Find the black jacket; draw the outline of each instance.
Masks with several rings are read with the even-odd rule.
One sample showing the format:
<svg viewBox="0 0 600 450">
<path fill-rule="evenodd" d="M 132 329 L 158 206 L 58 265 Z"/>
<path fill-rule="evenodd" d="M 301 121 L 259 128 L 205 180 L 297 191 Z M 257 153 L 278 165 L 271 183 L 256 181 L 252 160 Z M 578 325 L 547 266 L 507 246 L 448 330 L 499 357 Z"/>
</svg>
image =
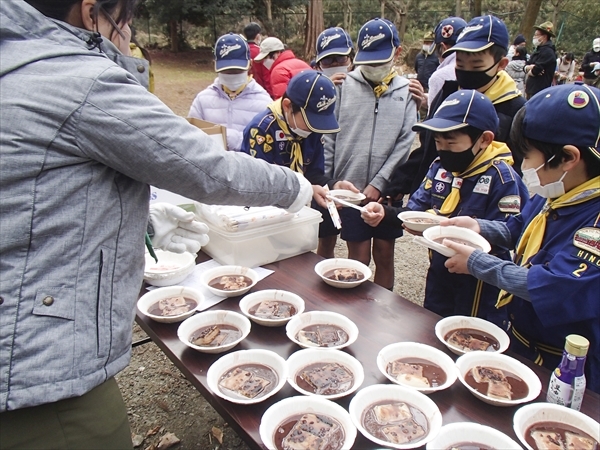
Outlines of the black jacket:
<svg viewBox="0 0 600 450">
<path fill-rule="evenodd" d="M 417 79 L 421 84 L 426 91 L 428 88 L 428 82 L 430 77 L 440 64 L 438 56 L 434 52 L 430 55 L 426 56 L 426 57 L 419 68 L 417 75 Z"/>
<path fill-rule="evenodd" d="M 581 65 L 581 69 L 584 73 L 583 77 L 586 79 L 590 79 L 594 80 L 598 77 L 593 74 L 592 69 L 591 63 L 596 62 L 600 62 L 600 52 L 594 52 L 593 50 L 585 54 Z"/>
<path fill-rule="evenodd" d="M 397 168 L 383 196 L 388 196 L 395 198 L 401 194 L 412 194 L 418 189 L 431 164 L 438 155 L 432 132 L 428 131 L 419 132 L 420 146 L 411 153 L 407 162 L 401 166 Z M 511 143 L 509 138 L 512 121 L 517 112 L 525 103 L 524 97 L 520 96 L 510 100 L 494 105 L 499 118 L 499 128 L 493 140 L 506 143 L 510 149 Z M 454 80 L 448 80 L 433 101 L 426 119 L 432 118 L 436 110 L 447 97 L 458 90 L 458 82 Z M 514 168 L 520 175 L 521 161 L 513 153 L 514 163 Z"/>
<path fill-rule="evenodd" d="M 547 42 L 539 46 L 531 56 L 527 64 L 535 66 L 531 70 L 530 74 L 526 79 L 525 92 L 529 98 L 544 89 L 551 86 L 556 68 L 556 62 L 557 58 L 554 45 L 551 41 Z"/>
</svg>

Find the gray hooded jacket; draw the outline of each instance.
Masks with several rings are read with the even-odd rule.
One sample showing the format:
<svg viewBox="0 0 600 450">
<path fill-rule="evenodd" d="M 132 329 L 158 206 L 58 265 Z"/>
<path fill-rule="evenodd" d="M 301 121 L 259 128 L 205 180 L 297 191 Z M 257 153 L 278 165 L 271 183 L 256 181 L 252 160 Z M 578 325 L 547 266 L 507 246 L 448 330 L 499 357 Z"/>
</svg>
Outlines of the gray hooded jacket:
<svg viewBox="0 0 600 450">
<path fill-rule="evenodd" d="M 84 394 L 128 365 L 135 303 L 142 284 L 144 243 L 150 184 L 206 203 L 289 207 L 298 196 L 300 185 L 295 173 L 242 154 L 221 151 L 204 133 L 173 113 L 159 99 L 145 90 L 132 76 L 87 42 L 91 34 L 47 18 L 21 0 L 2 0 L 0 8 L 0 411 L 19 409 Z"/>
<path fill-rule="evenodd" d="M 338 99 L 335 106 L 335 114 L 342 131 L 337 134 L 325 134 L 325 172 L 333 179 L 350 181 L 361 191 L 370 184 L 381 192 L 385 189 L 396 167 L 407 160 L 415 135 L 411 128 L 417 122 L 417 107 L 408 89 L 408 80 L 400 76 L 394 77 L 387 91 L 377 100 L 370 84 L 363 77 L 361 72 L 358 68 L 348 74 L 342 85 L 338 87 Z"/>
</svg>

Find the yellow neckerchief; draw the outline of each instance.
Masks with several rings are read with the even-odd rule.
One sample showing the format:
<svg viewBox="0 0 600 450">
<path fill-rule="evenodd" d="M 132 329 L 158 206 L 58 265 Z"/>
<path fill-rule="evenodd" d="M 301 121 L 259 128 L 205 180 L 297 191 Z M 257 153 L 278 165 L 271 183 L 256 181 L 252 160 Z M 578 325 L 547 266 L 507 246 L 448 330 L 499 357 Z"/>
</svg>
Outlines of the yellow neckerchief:
<svg viewBox="0 0 600 450">
<path fill-rule="evenodd" d="M 520 96 L 522 94 L 517 87 L 515 81 L 503 70 L 497 73 L 496 80 L 483 94 L 490 99 L 493 104 L 497 104 L 502 103 Z"/>
<path fill-rule="evenodd" d="M 600 175 L 589 180 L 557 198 L 553 200 L 548 200 L 542 209 L 529 224 L 523 233 L 518 243 L 515 258 L 515 263 L 524 266 L 528 266 L 531 258 L 540 250 L 545 233 L 547 216 L 553 211 L 565 207 L 580 204 L 596 198 L 600 197 Z M 496 305 L 496 309 L 504 306 L 512 301 L 513 295 L 501 289 Z"/>
<path fill-rule="evenodd" d="M 484 151 L 482 151 L 478 154 L 465 171 L 461 173 L 453 172 L 453 179 L 451 192 L 444 201 L 439 211 L 440 215 L 450 215 L 456 208 L 460 200 L 460 189 L 462 185 L 462 179 L 476 176 L 487 171 L 493 164 L 497 160 L 503 160 L 512 165 L 514 163 L 510 150 L 505 143 L 493 141 Z"/>
<path fill-rule="evenodd" d="M 391 82 L 398 74 L 396 70 L 392 68 L 392 71 L 382 80 L 380 84 L 379 84 L 373 88 L 376 98 L 380 98 L 388 89 Z"/>
<path fill-rule="evenodd" d="M 291 141 L 291 152 L 290 169 L 303 175 L 303 157 L 300 142 L 303 138 L 292 136 L 291 132 L 284 118 L 282 107 L 282 98 L 274 101 L 267 106 L 268 109 L 272 111 L 276 120 L 278 125 L 288 141 Z"/>
<path fill-rule="evenodd" d="M 252 76 L 250 75 L 249 75 L 245 84 L 244 83 L 241 87 L 234 91 L 231 90 L 224 85 L 223 84 L 221 85 L 224 92 L 229 96 L 231 100 L 234 100 L 246 87 L 250 82 L 252 80 Z"/>
</svg>

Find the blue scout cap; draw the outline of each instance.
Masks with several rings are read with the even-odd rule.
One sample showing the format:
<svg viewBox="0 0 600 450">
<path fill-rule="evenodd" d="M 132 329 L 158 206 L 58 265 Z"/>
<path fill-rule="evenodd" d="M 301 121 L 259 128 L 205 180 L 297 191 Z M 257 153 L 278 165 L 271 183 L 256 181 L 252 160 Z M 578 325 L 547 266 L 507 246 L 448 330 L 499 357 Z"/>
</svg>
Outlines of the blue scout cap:
<svg viewBox="0 0 600 450">
<path fill-rule="evenodd" d="M 458 37 L 455 45 L 444 53 L 445 58 L 449 54 L 456 51 L 463 51 L 472 53 L 479 52 L 491 47 L 496 44 L 508 50 L 509 40 L 509 34 L 506 26 L 503 21 L 496 17 L 491 15 L 487 15 L 474 18 L 469 22 Z"/>
<path fill-rule="evenodd" d="M 436 27 L 434 32 L 435 36 L 434 40 L 435 44 L 445 43 L 453 45 L 455 44 L 458 37 L 463 30 L 467 26 L 467 22 L 463 19 L 459 17 L 449 17 L 442 20 Z"/>
<path fill-rule="evenodd" d="M 305 70 L 295 75 L 290 81 L 286 89 L 286 95 L 294 104 L 300 107 L 301 113 L 308 128 L 314 132 L 321 133 L 335 133 L 341 131 L 334 114 L 335 109 L 336 93 L 335 87 L 332 81 L 326 76 L 319 72 L 312 70 Z"/>
<path fill-rule="evenodd" d="M 241 35 L 230 33 L 229 34 L 222 36 L 217 40 L 214 51 L 216 72 L 228 69 L 237 69 L 248 70 L 250 65 L 250 55 L 249 48 L 245 40 Z"/>
<path fill-rule="evenodd" d="M 333 27 L 325 30 L 318 36 L 317 40 L 316 49 L 317 53 L 315 62 L 318 62 L 325 57 L 332 55 L 349 55 L 353 48 L 352 40 L 349 34 L 343 29 L 339 27 Z"/>
<path fill-rule="evenodd" d="M 460 90 L 448 96 L 441 104 L 436 111 L 433 118 L 417 124 L 413 126 L 413 131 L 429 130 L 437 132 L 444 132 L 461 129 L 470 126 L 483 131 L 491 131 L 495 133 L 497 131 L 499 124 L 498 116 L 492 102 L 484 95 L 475 90 Z"/>
<path fill-rule="evenodd" d="M 395 25 L 391 22 L 385 19 L 375 18 L 364 24 L 359 31 L 357 45 L 357 53 L 353 63 L 358 64 L 379 64 L 389 62 L 393 57 L 396 48 L 400 46 L 400 40 Z"/>
<path fill-rule="evenodd" d="M 534 95 L 525 105 L 525 114 L 522 128 L 524 137 L 547 143 L 564 145 L 569 144 L 584 147 L 598 148 L 600 140 L 600 89 L 577 82 L 573 84 L 559 85 L 547 88 Z M 600 155 L 596 152 L 596 156 L 600 158 Z"/>
</svg>

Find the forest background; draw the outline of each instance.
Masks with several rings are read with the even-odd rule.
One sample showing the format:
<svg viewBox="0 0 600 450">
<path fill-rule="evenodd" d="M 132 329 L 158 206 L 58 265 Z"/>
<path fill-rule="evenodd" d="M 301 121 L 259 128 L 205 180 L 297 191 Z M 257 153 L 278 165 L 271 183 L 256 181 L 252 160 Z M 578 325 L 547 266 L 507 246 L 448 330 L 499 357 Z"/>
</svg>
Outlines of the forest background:
<svg viewBox="0 0 600 450">
<path fill-rule="evenodd" d="M 241 33 L 245 25 L 252 20 L 263 26 L 263 36 L 277 36 L 300 57 L 309 60 L 314 56 L 316 38 L 320 32 L 329 27 L 340 26 L 347 30 L 355 40 L 361 25 L 373 17 L 383 17 L 394 22 L 399 31 L 403 44 L 405 61 L 408 65 L 420 48 L 423 36 L 434 28 L 439 21 L 448 16 L 460 16 L 467 20 L 483 14 L 492 14 L 504 20 L 509 30 L 512 39 L 521 32 L 528 41 L 530 51 L 534 25 L 548 20 L 553 22 L 557 36 L 554 40 L 558 52 L 573 52 L 579 61 L 591 47 L 592 40 L 600 35 L 600 1 L 596 0 L 169 0 L 142 0 L 134 23 L 136 27 L 138 40 L 143 47 L 169 49 L 174 52 L 207 48 L 211 48 L 218 37 L 229 32 Z"/>
</svg>

